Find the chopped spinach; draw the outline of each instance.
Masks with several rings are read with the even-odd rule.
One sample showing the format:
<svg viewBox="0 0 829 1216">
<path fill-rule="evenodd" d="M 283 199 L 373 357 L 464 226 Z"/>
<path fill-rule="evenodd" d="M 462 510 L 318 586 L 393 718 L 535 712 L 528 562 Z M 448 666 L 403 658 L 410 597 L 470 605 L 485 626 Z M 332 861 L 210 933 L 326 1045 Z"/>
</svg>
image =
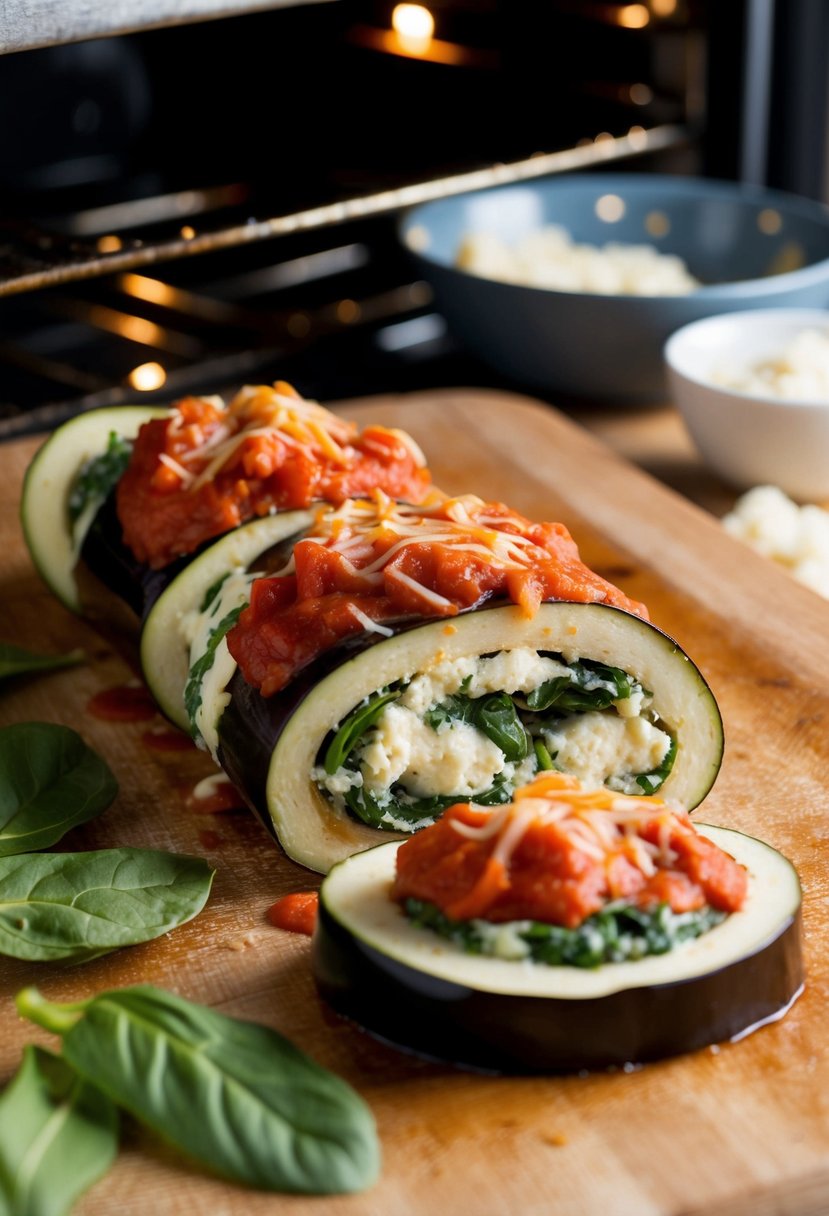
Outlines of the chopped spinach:
<svg viewBox="0 0 829 1216">
<path fill-rule="evenodd" d="M 332 774 L 342 767 L 364 733 L 376 722 L 386 705 L 400 696 L 401 689 L 383 690 L 360 703 L 339 726 L 326 750 L 323 763 L 326 772 Z"/>
<path fill-rule="evenodd" d="M 448 807 L 461 803 L 472 802 L 477 805 L 486 806 L 502 805 L 510 801 L 511 789 L 499 773 L 490 789 L 473 795 L 444 795 L 417 799 L 408 794 L 402 785 L 394 784 L 384 798 L 378 798 L 363 786 L 353 787 L 344 794 L 345 803 L 355 816 L 370 826 L 394 831 L 396 823 L 407 823 L 414 830 L 427 826 L 435 821 Z"/>
<path fill-rule="evenodd" d="M 623 670 L 593 661 L 582 661 L 569 665 L 569 675 L 556 677 L 542 684 L 527 695 L 526 701 L 528 708 L 536 712 L 542 712 L 552 708 L 559 713 L 570 713 L 609 708 L 615 701 L 628 699 L 634 692 L 641 690 L 641 685 Z"/>
<path fill-rule="evenodd" d="M 199 737 L 200 733 L 196 724 L 196 715 L 202 703 L 202 685 L 204 677 L 213 665 L 216 651 L 220 643 L 235 623 L 246 605 L 243 603 L 229 611 L 210 634 L 206 650 L 190 669 L 184 691 L 184 703 L 191 725 L 191 731 L 194 737 Z"/>
<path fill-rule="evenodd" d="M 107 450 L 101 454 L 86 461 L 82 467 L 70 493 L 68 501 L 68 512 L 70 521 L 74 524 L 92 502 L 103 502 L 115 486 L 127 468 L 132 452 L 132 443 L 113 431 L 109 435 Z"/>
<path fill-rule="evenodd" d="M 476 728 L 500 748 L 508 761 L 521 761 L 528 755 L 529 745 L 527 733 L 518 715 L 513 699 L 505 691 L 475 698 L 471 698 L 461 693 L 455 694 L 428 710 L 423 719 L 436 731 L 446 724 L 455 721 L 461 721 Z"/>
<path fill-rule="evenodd" d="M 217 597 L 226 581 L 230 576 L 230 571 L 227 571 L 221 575 L 216 580 L 206 591 L 199 609 L 200 613 L 205 613 L 210 606 Z"/>
<path fill-rule="evenodd" d="M 636 775 L 634 779 L 645 794 L 653 794 L 665 781 L 672 770 L 676 758 L 677 750 L 676 740 L 671 738 L 669 747 L 664 758 L 659 766 L 650 772 Z"/>
<path fill-rule="evenodd" d="M 620 903 L 614 903 L 584 920 L 581 925 L 572 929 L 536 921 L 513 922 L 514 936 L 526 946 L 526 957 L 543 964 L 594 968 L 606 963 L 638 960 L 646 956 L 666 953 L 682 942 L 699 936 L 722 922 L 727 914 L 707 906 L 697 911 L 676 914 L 664 902 L 651 911 Z M 451 920 L 433 903 L 409 898 L 404 905 L 405 913 L 416 926 L 426 928 L 450 940 L 466 953 L 494 955 L 497 950 L 495 939 L 498 931 L 507 928 L 477 919 L 462 921 Z"/>
<path fill-rule="evenodd" d="M 537 767 L 537 771 L 548 771 L 555 770 L 555 765 L 554 760 L 546 746 L 541 739 L 535 739 L 533 743 Z"/>
</svg>

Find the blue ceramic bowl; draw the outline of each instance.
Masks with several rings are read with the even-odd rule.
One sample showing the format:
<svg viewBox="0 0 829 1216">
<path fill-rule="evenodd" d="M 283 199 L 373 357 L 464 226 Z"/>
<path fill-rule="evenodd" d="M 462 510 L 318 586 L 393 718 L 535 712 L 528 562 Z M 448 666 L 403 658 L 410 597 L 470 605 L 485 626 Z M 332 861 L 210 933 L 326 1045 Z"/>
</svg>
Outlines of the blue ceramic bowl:
<svg viewBox="0 0 829 1216">
<path fill-rule="evenodd" d="M 668 397 L 662 350 L 669 335 L 681 326 L 709 315 L 738 310 L 788 306 L 822 308 L 829 306 L 829 209 L 814 201 L 779 192 L 713 180 L 642 174 L 589 174 L 542 179 L 526 184 L 501 186 L 423 204 L 406 211 L 399 221 L 399 236 L 435 294 L 437 306 L 454 333 L 481 358 L 516 383 L 545 392 L 609 402 L 651 402 Z M 649 245 L 682 258 L 702 287 L 685 296 L 600 295 L 516 285 L 485 278 L 457 269 L 454 264 L 460 240 L 471 231 L 495 233 L 510 242 L 546 224 L 562 225 L 576 242 L 602 246 L 609 241 Z"/>
</svg>

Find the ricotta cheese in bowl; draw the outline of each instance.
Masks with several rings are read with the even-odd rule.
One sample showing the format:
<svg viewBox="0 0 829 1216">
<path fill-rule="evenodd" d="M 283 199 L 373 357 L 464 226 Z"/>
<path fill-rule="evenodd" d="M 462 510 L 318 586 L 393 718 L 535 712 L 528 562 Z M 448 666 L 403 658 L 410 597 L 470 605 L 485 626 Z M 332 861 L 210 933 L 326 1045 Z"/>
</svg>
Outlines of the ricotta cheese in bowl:
<svg viewBox="0 0 829 1216">
<path fill-rule="evenodd" d="M 783 399 L 829 403 L 829 329 L 808 328 L 800 331 L 779 350 L 740 368 L 725 364 L 712 370 L 712 380 L 730 390 L 757 395 L 778 397 Z"/>
<path fill-rule="evenodd" d="M 489 279 L 551 290 L 612 295 L 671 296 L 688 294 L 701 286 L 679 256 L 659 252 L 653 245 L 609 242 L 601 246 L 575 242 L 564 226 L 544 225 L 511 243 L 494 233 L 473 230 L 464 234 L 457 252 L 456 267 Z"/>
</svg>

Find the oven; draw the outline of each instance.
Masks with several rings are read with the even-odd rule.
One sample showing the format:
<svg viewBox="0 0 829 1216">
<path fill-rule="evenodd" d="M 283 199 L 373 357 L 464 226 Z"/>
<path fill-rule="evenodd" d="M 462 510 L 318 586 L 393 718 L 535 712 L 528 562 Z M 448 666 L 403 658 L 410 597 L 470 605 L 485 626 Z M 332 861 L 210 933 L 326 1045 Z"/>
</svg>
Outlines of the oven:
<svg viewBox="0 0 829 1216">
<path fill-rule="evenodd" d="M 8 6 L 0 20 L 0 439 L 47 430 L 82 410 L 138 400 L 165 402 L 188 393 L 232 392 L 242 383 L 286 378 L 306 396 L 323 400 L 464 384 L 521 389 L 477 362 L 452 334 L 397 239 L 397 221 L 407 205 L 490 183 L 607 168 L 745 178 L 821 197 L 825 195 L 825 98 L 815 104 L 817 81 L 825 93 L 828 14 L 821 3 L 699 0 L 427 0 L 427 5 L 395 4 L 389 0 L 329 0 L 292 4 L 157 0 L 94 11 L 77 0 L 45 0 L 25 21 Z"/>
</svg>

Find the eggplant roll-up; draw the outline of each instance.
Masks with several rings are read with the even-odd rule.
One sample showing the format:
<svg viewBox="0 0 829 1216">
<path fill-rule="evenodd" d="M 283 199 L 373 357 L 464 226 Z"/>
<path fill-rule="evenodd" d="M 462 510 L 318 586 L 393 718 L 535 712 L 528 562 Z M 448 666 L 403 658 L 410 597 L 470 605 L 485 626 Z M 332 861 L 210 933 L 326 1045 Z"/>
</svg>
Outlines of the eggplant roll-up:
<svg viewBox="0 0 829 1216">
<path fill-rule="evenodd" d="M 273 386 L 244 387 L 227 406 L 220 397 L 182 399 L 169 408 L 118 407 L 81 414 L 57 430 L 41 448 L 27 472 L 21 508 L 24 533 L 35 564 L 52 591 L 72 610 L 95 618 L 111 615 L 113 594 L 140 621 L 172 578 L 206 545 L 252 519 L 306 508 L 318 500 L 335 504 L 378 487 L 407 501 L 419 502 L 431 487 L 423 453 L 405 432 L 372 425 L 364 429 L 299 396 L 290 385 L 279 381 Z"/>
<path fill-rule="evenodd" d="M 744 1034 L 784 1015 L 803 987 L 800 884 L 793 866 L 770 846 L 736 831 L 692 824 L 686 813 L 655 797 L 628 796 L 606 788 L 585 789 L 565 774 L 547 772 L 516 793 L 512 803 L 492 809 L 460 803 L 417 836 L 354 855 L 336 866 L 322 883 L 312 965 L 319 989 L 335 1008 L 386 1040 L 434 1058 L 500 1071 L 542 1072 L 617 1067 L 690 1051 Z"/>
<path fill-rule="evenodd" d="M 507 507 L 468 496 L 411 507 L 380 493 L 320 510 L 281 568 L 269 578 L 238 571 L 213 584 L 197 612 L 181 619 L 179 643 L 190 648 L 184 700 L 195 738 L 206 745 L 293 859 L 321 873 L 355 851 L 432 824 L 448 806 L 462 800 L 489 807 L 509 802 L 515 790 L 541 771 L 562 770 L 593 786 L 603 784 L 624 793 L 661 793 L 689 808 L 700 802 L 716 777 L 722 753 L 722 724 L 714 698 L 698 670 L 674 641 L 647 621 L 645 609 L 585 566 L 568 531 L 560 524 L 532 523 Z M 149 677 L 163 662 L 144 641 L 144 664 Z M 150 614 L 145 635 L 161 636 Z"/>
</svg>

